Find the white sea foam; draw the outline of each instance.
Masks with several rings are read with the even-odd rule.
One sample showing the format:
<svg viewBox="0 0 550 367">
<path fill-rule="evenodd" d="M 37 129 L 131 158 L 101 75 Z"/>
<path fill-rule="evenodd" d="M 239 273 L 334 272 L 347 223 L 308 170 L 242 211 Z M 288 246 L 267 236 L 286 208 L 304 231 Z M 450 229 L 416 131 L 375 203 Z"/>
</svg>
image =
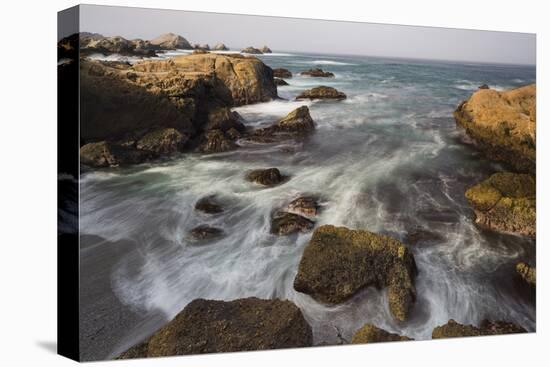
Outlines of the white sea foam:
<svg viewBox="0 0 550 367">
<path fill-rule="evenodd" d="M 322 65 L 333 65 L 350 66 L 354 66 L 358 64 L 337 61 L 331 60 L 313 60 L 311 61 L 298 61 L 295 63 L 299 64 L 303 64 Z"/>
</svg>

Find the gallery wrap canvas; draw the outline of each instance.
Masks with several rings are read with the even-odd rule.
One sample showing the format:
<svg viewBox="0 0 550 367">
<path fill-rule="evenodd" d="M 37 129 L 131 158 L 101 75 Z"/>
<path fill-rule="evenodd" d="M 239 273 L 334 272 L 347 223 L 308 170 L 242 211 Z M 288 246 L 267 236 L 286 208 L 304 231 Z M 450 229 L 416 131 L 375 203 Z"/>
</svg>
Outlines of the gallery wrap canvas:
<svg viewBox="0 0 550 367">
<path fill-rule="evenodd" d="M 120 7 L 80 5 L 58 13 L 58 353 L 80 361 L 140 358 L 387 342 L 413 343 L 418 340 L 536 332 L 536 95 L 535 34 L 515 33 Z"/>
</svg>

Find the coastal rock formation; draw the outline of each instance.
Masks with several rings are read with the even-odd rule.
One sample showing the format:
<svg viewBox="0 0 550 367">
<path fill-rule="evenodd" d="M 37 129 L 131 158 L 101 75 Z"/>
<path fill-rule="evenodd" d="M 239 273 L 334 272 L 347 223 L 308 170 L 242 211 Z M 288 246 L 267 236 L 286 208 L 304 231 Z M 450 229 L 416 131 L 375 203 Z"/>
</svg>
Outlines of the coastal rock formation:
<svg viewBox="0 0 550 367">
<path fill-rule="evenodd" d="M 281 78 L 292 78 L 292 74 L 288 69 L 282 68 L 275 68 L 274 70 L 273 68 L 273 73 L 274 77 Z"/>
<path fill-rule="evenodd" d="M 536 86 L 533 84 L 528 86 L 502 92 L 491 89 L 481 89 L 477 91 L 467 100 L 460 104 L 454 113 L 457 124 L 465 128 L 467 134 L 474 139 L 476 144 L 490 159 L 509 164 L 517 171 L 535 173 L 536 151 Z"/>
<path fill-rule="evenodd" d="M 519 262 L 516 266 L 516 271 L 527 284 L 533 287 L 537 286 L 536 285 L 536 268 L 532 267 L 527 264 L 523 262 Z"/>
<path fill-rule="evenodd" d="M 306 196 L 300 196 L 289 203 L 286 208 L 287 212 L 296 214 L 308 217 L 316 217 L 318 210 L 318 205 L 316 197 Z"/>
<path fill-rule="evenodd" d="M 278 78 L 274 78 L 274 81 L 275 85 L 280 86 L 285 86 L 289 84 L 284 80 L 279 78 Z"/>
<path fill-rule="evenodd" d="M 190 232 L 193 237 L 198 240 L 206 240 L 220 237 L 223 235 L 223 231 L 219 228 L 213 227 L 206 225 L 199 225 L 191 230 Z"/>
<path fill-rule="evenodd" d="M 213 130 L 218 129 L 226 132 L 231 129 L 234 129 L 240 132 L 244 132 L 246 129 L 242 118 L 237 112 L 231 111 L 231 109 L 227 107 L 219 107 L 221 108 L 212 109 L 208 114 L 205 130 Z"/>
<path fill-rule="evenodd" d="M 313 77 L 334 77 L 334 74 L 330 72 L 323 71 L 322 69 L 318 68 L 313 68 L 308 70 L 307 70 L 300 73 L 301 75 Z"/>
<path fill-rule="evenodd" d="M 472 325 L 466 325 L 460 324 L 451 319 L 447 324 L 434 328 L 432 335 L 432 339 L 451 338 L 456 337 L 479 336 L 498 335 L 503 334 L 524 333 L 527 331 L 520 326 L 503 321 L 495 321 L 483 320 L 479 328 Z"/>
<path fill-rule="evenodd" d="M 156 48 L 147 41 L 138 39 L 134 40 L 128 40 L 120 36 L 106 37 L 96 33 L 81 32 L 79 40 L 79 53 L 82 55 L 88 55 L 96 53 L 100 53 L 106 55 L 115 53 L 127 56 L 138 56 L 151 57 L 156 56 L 155 50 Z"/>
<path fill-rule="evenodd" d="M 327 99 L 342 100 L 348 98 L 344 93 L 339 91 L 334 88 L 325 86 L 320 86 L 304 91 L 296 97 L 296 100 L 305 99 Z"/>
<path fill-rule="evenodd" d="M 266 53 L 272 53 L 271 49 L 265 45 L 260 49 L 261 52 L 265 54 Z"/>
<path fill-rule="evenodd" d="M 288 132 L 304 132 L 311 131 L 315 129 L 315 125 L 313 120 L 309 112 L 309 108 L 306 106 L 302 106 L 290 112 L 288 115 L 281 119 L 271 126 L 271 128 L 279 132 L 283 131 Z"/>
<path fill-rule="evenodd" d="M 194 49 L 191 45 L 184 37 L 177 35 L 173 33 L 165 33 L 149 41 L 151 45 L 157 46 L 161 49 L 167 50 L 178 49 Z"/>
<path fill-rule="evenodd" d="M 358 330 L 352 337 L 352 344 L 356 344 L 375 343 L 379 342 L 402 341 L 414 340 L 405 336 L 401 336 L 397 334 L 390 333 L 371 324 L 366 324 Z"/>
<path fill-rule="evenodd" d="M 253 182 L 266 186 L 271 186 L 276 185 L 281 183 L 285 180 L 285 176 L 281 175 L 280 171 L 276 168 L 270 168 L 266 169 L 260 169 L 254 170 L 250 172 L 246 175 L 247 180 Z"/>
<path fill-rule="evenodd" d="M 136 144 L 136 148 L 140 150 L 149 151 L 158 155 L 170 155 L 182 151 L 188 139 L 188 137 L 177 130 L 173 128 L 159 128 L 144 135 Z"/>
<path fill-rule="evenodd" d="M 147 159 L 152 158 L 151 154 L 147 152 L 138 150 L 134 148 L 104 141 L 99 142 L 84 144 L 80 149 L 80 159 L 81 163 L 87 166 L 96 168 L 111 167 L 115 167 L 140 163 Z"/>
<path fill-rule="evenodd" d="M 487 84 L 483 84 L 479 86 L 478 89 L 490 89 L 490 88 Z"/>
<path fill-rule="evenodd" d="M 216 44 L 213 48 L 213 50 L 220 51 L 226 51 L 230 49 L 226 46 L 226 45 L 222 43 L 220 43 Z"/>
<path fill-rule="evenodd" d="M 287 235 L 299 232 L 303 233 L 308 232 L 314 227 L 314 222 L 309 219 L 297 214 L 286 212 L 277 212 L 274 216 L 271 223 L 271 233 L 278 235 Z"/>
<path fill-rule="evenodd" d="M 502 172 L 491 175 L 492 176 L 467 190 L 465 195 L 468 201 L 474 210 L 476 217 L 476 222 L 480 225 L 500 231 L 511 232 L 531 237 L 535 237 L 536 233 L 536 202 L 535 198 L 536 194 L 534 177 L 528 174 L 518 174 L 506 172 Z"/>
<path fill-rule="evenodd" d="M 188 304 L 176 317 L 146 340 L 121 355 L 118 359 L 153 357 L 206 353 L 232 352 L 303 347 L 311 346 L 313 342 L 312 331 L 302 314 L 299 308 L 289 301 L 276 300 L 264 300 L 256 298 L 246 298 L 228 302 L 211 300 L 197 299 Z"/>
<path fill-rule="evenodd" d="M 238 147 L 221 129 L 217 129 L 207 131 L 203 137 L 203 141 L 197 150 L 203 153 L 219 153 L 229 151 Z"/>
<path fill-rule="evenodd" d="M 263 52 L 259 49 L 252 47 L 247 47 L 242 50 L 241 49 L 241 53 L 254 54 L 263 54 Z"/>
<path fill-rule="evenodd" d="M 363 288 L 370 286 L 374 286 L 378 288 L 388 287 L 388 299 L 390 312 L 396 319 L 401 321 L 406 320 L 416 299 L 416 290 L 414 284 L 414 279 L 416 275 L 416 267 L 413 255 L 407 247 L 391 237 L 380 235 L 364 230 L 351 230 L 347 228 L 324 225 L 315 230 L 312 237 L 303 254 L 294 283 L 295 290 L 308 294 L 318 301 L 333 304 L 340 303 L 350 298 Z"/>
<path fill-rule="evenodd" d="M 203 212 L 209 214 L 217 214 L 223 212 L 223 209 L 221 205 L 215 200 L 215 196 L 209 196 L 199 199 L 195 205 L 195 210 Z"/>
<path fill-rule="evenodd" d="M 192 54 L 205 54 L 209 53 L 209 51 L 202 49 L 196 49 L 194 50 L 193 50 Z"/>
</svg>

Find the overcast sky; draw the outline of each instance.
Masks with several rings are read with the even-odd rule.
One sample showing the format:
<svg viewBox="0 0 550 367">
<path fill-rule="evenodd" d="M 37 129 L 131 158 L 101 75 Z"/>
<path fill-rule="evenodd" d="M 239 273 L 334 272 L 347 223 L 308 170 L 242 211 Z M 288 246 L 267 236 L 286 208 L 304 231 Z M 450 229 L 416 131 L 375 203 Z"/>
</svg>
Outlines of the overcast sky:
<svg viewBox="0 0 550 367">
<path fill-rule="evenodd" d="M 522 64 L 536 64 L 536 39 L 534 34 L 467 30 L 334 21 L 193 12 L 184 11 L 86 5 L 81 5 L 80 20 L 80 31 L 101 33 L 106 36 L 119 35 L 129 39 L 136 38 L 151 39 L 162 33 L 173 32 L 185 37 L 190 43 L 207 43 L 212 46 L 221 41 L 229 47 L 238 49 L 249 46 L 260 47 L 267 44 L 273 51 L 287 51 L 317 53 L 362 55 L 427 59 Z"/>
</svg>

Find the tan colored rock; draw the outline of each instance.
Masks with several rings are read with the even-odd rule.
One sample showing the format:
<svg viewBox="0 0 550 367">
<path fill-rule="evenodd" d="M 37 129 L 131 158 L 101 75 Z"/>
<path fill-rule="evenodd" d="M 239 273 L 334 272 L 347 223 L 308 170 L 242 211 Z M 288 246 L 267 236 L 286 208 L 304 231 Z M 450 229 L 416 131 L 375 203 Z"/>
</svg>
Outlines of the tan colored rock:
<svg viewBox="0 0 550 367">
<path fill-rule="evenodd" d="M 313 69 L 309 69 L 300 73 L 301 75 L 315 77 L 334 77 L 334 74 L 331 72 L 323 71 L 322 69 L 318 68 L 311 68 Z"/>
<path fill-rule="evenodd" d="M 454 114 L 457 123 L 466 129 L 466 133 L 474 139 L 479 147 L 491 159 L 509 164 L 517 170 L 534 173 L 536 160 L 536 85 L 527 86 L 503 92 L 499 92 L 492 89 L 481 89 L 477 91 L 467 100 L 460 104 Z"/>
<path fill-rule="evenodd" d="M 300 232 L 304 233 L 312 230 L 314 226 L 314 222 L 307 218 L 297 214 L 286 212 L 277 212 L 274 216 L 271 223 L 271 233 L 282 236 Z"/>
<path fill-rule="evenodd" d="M 269 168 L 267 169 L 258 169 L 250 171 L 246 176 L 246 180 L 253 182 L 266 186 L 273 186 L 282 183 L 287 177 L 283 176 L 277 168 Z"/>
<path fill-rule="evenodd" d="M 263 54 L 263 52 L 259 49 L 252 47 L 247 47 L 242 50 L 241 49 L 241 53 L 254 54 Z"/>
<path fill-rule="evenodd" d="M 96 168 L 109 167 L 115 167 L 133 164 L 141 163 L 151 158 L 151 154 L 147 152 L 141 151 L 131 147 L 123 146 L 112 143 L 102 141 L 100 142 L 84 144 L 80 149 L 80 162 L 85 165 Z"/>
<path fill-rule="evenodd" d="M 289 301 L 276 300 L 264 300 L 256 298 L 246 298 L 228 302 L 220 301 L 197 299 L 188 304 L 173 320 L 153 334 L 150 338 L 130 349 L 117 358 L 121 359 L 168 356 L 193 354 L 247 351 L 288 348 L 306 347 L 312 345 L 313 339 L 311 328 L 304 318 L 299 308 Z"/>
<path fill-rule="evenodd" d="M 165 33 L 149 41 L 153 45 L 157 46 L 162 49 L 191 49 L 193 48 L 189 42 L 183 37 L 172 33 Z"/>
<path fill-rule="evenodd" d="M 366 324 L 358 330 L 352 337 L 352 344 L 359 344 L 372 343 L 383 342 L 400 341 L 404 341 L 415 340 L 405 336 L 397 335 L 399 334 L 390 333 L 371 324 Z"/>
<path fill-rule="evenodd" d="M 481 336 L 521 333 L 526 333 L 525 329 L 515 324 L 503 321 L 495 321 L 483 320 L 479 328 L 472 325 L 466 325 L 460 324 L 451 319 L 447 324 L 434 328 L 432 335 L 432 339 L 450 338 L 457 337 Z"/>
<path fill-rule="evenodd" d="M 152 152 L 158 155 L 171 155 L 182 151 L 188 139 L 188 137 L 173 128 L 159 128 L 144 135 L 137 143 L 136 148 L 140 150 L 144 150 Z"/>
<path fill-rule="evenodd" d="M 315 230 L 309 243 L 304 250 L 294 282 L 294 287 L 297 291 L 308 294 L 318 301 L 333 304 L 344 302 L 366 287 L 371 286 L 378 288 L 388 287 L 388 300 L 390 311 L 395 318 L 401 321 L 406 320 L 412 308 L 416 298 L 416 292 L 414 281 L 416 274 L 416 267 L 413 255 L 408 248 L 395 239 L 363 230 L 351 230 L 347 228 L 324 225 Z"/>
<path fill-rule="evenodd" d="M 297 214 L 308 217 L 316 217 L 319 207 L 316 198 L 311 196 L 301 196 L 291 201 L 287 206 L 285 211 Z"/>
<path fill-rule="evenodd" d="M 493 175 L 487 179 L 467 190 L 465 194 L 468 201 L 474 210 L 476 217 L 476 223 L 482 226 L 490 228 L 495 230 L 515 233 L 531 237 L 535 237 L 536 233 L 536 195 L 535 178 L 528 174 L 518 174 L 506 172 L 501 172 Z"/>
<path fill-rule="evenodd" d="M 237 145 L 229 138 L 228 138 L 224 132 L 218 129 L 214 129 L 207 132 L 203 137 L 204 141 L 199 147 L 199 151 L 203 153 L 219 153 L 229 151 L 237 148 Z"/>
<path fill-rule="evenodd" d="M 325 86 L 321 86 L 306 90 L 299 94 L 296 98 L 296 100 L 307 99 L 336 100 L 343 100 L 347 98 L 347 97 L 344 93 L 339 91 L 334 88 Z"/>
<path fill-rule="evenodd" d="M 534 287 L 536 286 L 536 268 L 532 267 L 527 264 L 523 262 L 519 262 L 516 266 L 516 271 L 527 284 Z"/>
</svg>

